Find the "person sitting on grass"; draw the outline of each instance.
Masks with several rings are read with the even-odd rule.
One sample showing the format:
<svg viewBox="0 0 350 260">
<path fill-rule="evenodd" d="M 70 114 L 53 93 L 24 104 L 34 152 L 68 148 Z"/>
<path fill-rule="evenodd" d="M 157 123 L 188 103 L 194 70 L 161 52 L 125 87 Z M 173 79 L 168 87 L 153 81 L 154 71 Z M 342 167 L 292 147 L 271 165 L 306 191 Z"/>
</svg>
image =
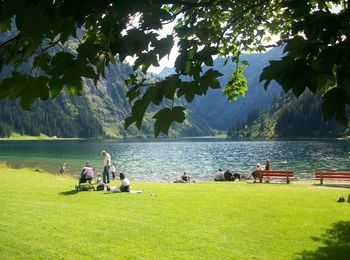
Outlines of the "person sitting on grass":
<svg viewBox="0 0 350 260">
<path fill-rule="evenodd" d="M 102 177 L 101 179 L 100 173 L 97 174 L 96 182 L 97 184 L 101 182 L 102 181 Z"/>
<path fill-rule="evenodd" d="M 91 166 L 89 162 L 86 162 L 86 164 L 81 173 L 80 180 L 79 179 L 79 184 L 89 182 L 90 185 L 94 174 L 93 172 L 94 170 Z"/>
<path fill-rule="evenodd" d="M 184 182 L 189 182 L 187 183 L 191 182 L 191 177 L 192 179 L 191 175 L 187 175 L 186 171 L 185 173 L 184 171 L 183 175 L 180 176 L 180 180 Z"/>
<path fill-rule="evenodd" d="M 130 192 L 130 182 L 128 178 L 126 177 L 124 177 L 126 176 L 122 173 L 121 172 L 119 176 L 121 181 L 120 192 Z"/>
<path fill-rule="evenodd" d="M 214 179 L 216 181 L 225 181 L 224 173 L 222 168 L 220 168 L 216 174 L 215 172 Z"/>
</svg>

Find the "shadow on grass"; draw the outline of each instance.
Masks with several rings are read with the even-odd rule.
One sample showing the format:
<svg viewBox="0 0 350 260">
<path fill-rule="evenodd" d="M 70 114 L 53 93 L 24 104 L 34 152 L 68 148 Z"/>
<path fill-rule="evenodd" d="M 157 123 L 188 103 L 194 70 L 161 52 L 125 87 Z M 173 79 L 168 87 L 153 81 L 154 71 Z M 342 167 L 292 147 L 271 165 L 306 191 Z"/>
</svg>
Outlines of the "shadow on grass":
<svg viewBox="0 0 350 260">
<path fill-rule="evenodd" d="M 341 188 L 345 188 L 350 189 L 350 184 L 335 183 L 331 184 L 331 183 L 329 184 L 314 184 L 314 186 L 323 187 L 328 187 Z"/>
<path fill-rule="evenodd" d="M 350 221 L 341 221 L 333 224 L 330 229 L 329 229 L 320 237 L 312 237 L 313 241 L 318 241 L 324 244 L 314 251 L 304 251 L 301 253 L 299 253 L 297 259 L 311 260 L 312 259 L 337 259 L 341 260 L 350 259 Z"/>
<path fill-rule="evenodd" d="M 69 191 L 59 192 L 59 195 L 66 195 L 64 196 L 70 195 L 74 195 L 78 193 L 80 191 L 75 190 L 71 190 Z"/>
</svg>

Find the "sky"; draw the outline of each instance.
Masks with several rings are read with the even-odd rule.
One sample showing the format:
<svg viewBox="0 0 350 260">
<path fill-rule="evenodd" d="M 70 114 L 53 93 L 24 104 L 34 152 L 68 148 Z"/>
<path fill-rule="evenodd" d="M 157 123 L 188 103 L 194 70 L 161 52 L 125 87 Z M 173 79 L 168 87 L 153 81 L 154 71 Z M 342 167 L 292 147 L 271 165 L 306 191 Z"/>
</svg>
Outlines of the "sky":
<svg viewBox="0 0 350 260">
<path fill-rule="evenodd" d="M 161 65 L 158 67 L 151 66 L 148 70 L 148 72 L 154 73 L 156 74 L 160 73 L 163 69 L 165 67 L 173 68 L 176 58 L 179 54 L 177 45 L 178 41 L 179 40 L 175 39 L 173 48 L 172 49 L 169 55 L 162 58 L 159 63 Z M 168 35 L 172 34 L 173 28 L 176 24 L 176 20 L 173 22 L 163 26 L 163 29 L 159 31 L 161 37 L 166 37 L 166 35 Z M 339 13 L 342 8 L 341 6 L 334 6 L 331 11 L 335 13 Z M 271 37 L 271 41 L 265 44 L 270 44 L 279 40 L 279 36 L 269 36 Z M 133 64 L 133 63 L 135 59 L 129 57 L 127 60 L 129 63 Z"/>
</svg>

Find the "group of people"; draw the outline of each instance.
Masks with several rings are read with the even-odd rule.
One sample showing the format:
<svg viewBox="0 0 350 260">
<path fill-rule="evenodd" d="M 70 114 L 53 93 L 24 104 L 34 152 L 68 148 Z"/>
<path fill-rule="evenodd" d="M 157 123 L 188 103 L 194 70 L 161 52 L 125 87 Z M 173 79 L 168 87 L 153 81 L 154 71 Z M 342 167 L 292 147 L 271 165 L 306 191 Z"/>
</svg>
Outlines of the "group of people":
<svg viewBox="0 0 350 260">
<path fill-rule="evenodd" d="M 110 174 L 112 175 L 112 179 L 114 182 L 116 175 L 116 167 L 115 163 L 111 163 L 111 157 L 109 153 L 105 150 L 101 152 L 104 159 L 103 162 L 103 167 L 104 165 L 102 176 L 98 173 L 96 180 L 96 184 L 103 182 L 104 186 L 110 183 Z M 214 174 L 214 181 L 235 181 L 236 179 L 241 180 L 241 175 L 237 173 L 232 173 L 229 171 L 225 171 L 221 168 Z M 90 185 L 94 176 L 94 169 L 89 162 L 86 162 L 85 167 L 83 167 L 80 177 L 79 184 L 88 182 Z M 119 177 L 122 184 L 116 188 L 123 192 L 130 192 L 130 181 L 123 173 L 119 173 Z M 266 159 L 264 170 L 260 163 L 257 163 L 256 170 L 252 172 L 251 177 L 256 179 L 258 171 L 270 170 L 270 161 Z M 192 176 L 185 172 L 174 182 L 189 183 L 192 181 Z M 60 172 L 62 174 L 65 172 L 66 164 L 65 162 L 61 167 Z M 266 180 L 268 183 L 269 179 Z"/>
<path fill-rule="evenodd" d="M 235 181 L 236 179 L 241 180 L 241 175 L 237 173 L 232 173 L 229 171 L 225 171 L 225 173 L 221 167 L 215 174 L 214 177 L 214 181 Z"/>
<path fill-rule="evenodd" d="M 111 157 L 109 153 L 107 151 L 103 150 L 101 153 L 104 159 L 103 162 L 103 166 L 104 166 L 102 175 L 102 179 L 101 180 L 101 176 L 98 172 L 96 179 L 96 184 L 101 184 L 104 186 L 110 183 L 110 173 L 112 176 L 112 180 L 115 180 L 116 174 L 116 167 L 115 163 L 111 163 Z M 80 175 L 79 184 L 84 183 L 88 183 L 91 185 L 92 180 L 94 177 L 94 173 L 95 169 L 93 168 L 89 162 L 86 162 L 85 166 L 84 166 Z M 126 177 L 124 173 L 120 173 L 119 176 L 121 183 L 120 187 L 115 187 L 113 191 L 128 192 L 130 191 L 130 180 Z M 65 170 L 66 164 L 64 163 L 60 169 L 60 173 L 63 174 Z"/>
<path fill-rule="evenodd" d="M 250 178 L 248 177 L 243 175 L 243 176 L 237 173 L 232 173 L 229 171 L 225 171 L 225 173 L 221 167 L 215 174 L 214 177 L 215 182 L 216 181 L 235 181 L 236 179 L 241 180 L 241 178 Z M 259 172 L 264 171 L 262 170 L 269 171 L 270 169 L 270 161 L 266 159 L 266 163 L 264 168 L 262 167 L 260 163 L 257 163 L 256 169 L 252 172 L 251 177 L 255 178 L 254 179 L 254 181 L 257 177 Z M 267 177 L 266 182 L 268 182 L 270 181 L 269 177 Z"/>
<path fill-rule="evenodd" d="M 271 161 L 267 160 L 266 161 L 264 169 L 258 161 L 255 171 L 252 172 L 251 177 L 253 177 L 255 181 L 256 179 L 257 178 L 259 173 L 264 170 L 267 171 L 271 170 L 270 169 L 270 162 Z M 270 178 L 268 176 L 265 181 L 266 182 L 270 182 Z"/>
</svg>

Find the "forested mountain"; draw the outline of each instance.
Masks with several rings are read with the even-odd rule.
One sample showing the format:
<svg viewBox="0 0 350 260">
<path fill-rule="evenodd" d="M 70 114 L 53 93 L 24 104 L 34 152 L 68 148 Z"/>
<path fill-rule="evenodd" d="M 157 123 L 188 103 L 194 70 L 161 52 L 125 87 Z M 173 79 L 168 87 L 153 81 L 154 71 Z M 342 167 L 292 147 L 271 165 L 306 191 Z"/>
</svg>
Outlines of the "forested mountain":
<svg viewBox="0 0 350 260">
<path fill-rule="evenodd" d="M 341 137 L 349 135 L 349 129 L 341 125 L 334 120 L 330 120 L 329 122 L 324 122 L 322 118 L 322 111 L 321 106 L 322 102 L 321 98 L 309 92 L 305 92 L 298 98 L 294 97 L 291 93 L 283 94 L 274 100 L 271 109 L 267 112 L 261 113 L 261 111 L 254 109 L 250 111 L 246 122 L 236 124 L 228 133 L 228 137 L 232 139 L 243 138 L 251 139 L 260 138 L 316 138 Z"/>
<path fill-rule="evenodd" d="M 274 83 L 265 91 L 262 83 L 259 83 L 259 77 L 264 67 L 268 64 L 269 60 L 278 60 L 282 55 L 282 48 L 275 48 L 265 53 L 257 54 L 243 54 L 241 59 L 248 61 L 249 65 L 245 70 L 244 74 L 247 79 L 249 88 L 246 92 L 244 97 L 239 97 L 237 100 L 230 103 L 227 97 L 223 95 L 223 91 L 216 89 L 209 89 L 205 96 L 197 96 L 194 101 L 190 104 L 188 106 L 193 112 L 205 119 L 211 128 L 219 129 L 227 131 L 238 122 L 245 121 L 249 111 L 253 108 L 259 109 L 261 111 L 265 111 L 269 109 L 271 105 L 272 99 L 280 94 L 281 88 L 278 84 Z M 214 68 L 222 73 L 224 75 L 219 78 L 222 88 L 224 87 L 236 64 L 234 64 L 230 59 L 225 66 L 225 58 L 218 58 L 214 60 Z M 162 72 L 157 75 L 162 78 L 174 72 L 174 69 L 168 68 L 164 68 Z M 206 70 L 205 66 L 203 69 Z"/>
<path fill-rule="evenodd" d="M 109 138 L 124 137 L 138 137 L 153 136 L 153 129 L 152 110 L 147 114 L 141 130 L 138 130 L 134 125 L 124 130 L 124 121 L 126 117 L 130 115 L 130 105 L 126 98 L 126 94 L 128 87 L 124 81 L 131 72 L 131 68 L 126 64 L 117 63 L 106 70 L 106 78 L 101 80 L 96 87 L 91 80 L 85 80 L 84 88 L 82 96 L 73 96 L 66 91 L 58 95 L 54 101 L 37 101 L 33 106 L 30 111 L 23 111 L 19 106 L 17 101 L 4 100 L 0 102 L 0 129 L 0 134 L 9 129 L 23 134 L 34 135 L 38 135 L 41 133 L 51 136 L 68 137 L 105 137 Z M 169 136 L 187 136 L 210 135 L 214 134 L 214 130 L 210 129 L 203 119 L 188 110 L 188 119 L 182 124 L 174 126 Z M 156 80 L 147 75 L 148 80 Z"/>
<path fill-rule="evenodd" d="M 66 92 L 62 93 L 53 101 L 37 101 L 30 111 L 22 111 L 18 105 L 18 101 L 5 100 L 0 102 L 0 128 L 15 131 L 23 134 L 36 135 L 42 133 L 50 136 L 69 137 L 105 137 L 109 138 L 124 137 L 138 137 L 153 136 L 153 129 L 152 110 L 146 114 L 142 129 L 138 130 L 134 125 L 125 130 L 123 125 L 126 117 L 130 115 L 130 105 L 125 97 L 128 87 L 124 81 L 132 71 L 128 64 L 117 63 L 106 70 L 106 78 L 101 80 L 96 88 L 91 80 L 85 80 L 83 96 L 72 96 Z M 251 107 L 255 107 L 262 111 L 269 108 L 272 98 L 281 91 L 278 86 L 272 86 L 266 93 L 258 80 L 262 68 L 272 59 L 278 59 L 281 55 L 281 49 L 274 49 L 264 54 L 257 54 L 243 55 L 249 64 L 245 74 L 250 85 L 245 97 L 240 97 L 237 101 L 230 103 L 220 90 L 214 90 L 210 89 L 207 95 L 203 97 L 197 97 L 190 105 L 180 100 L 178 101 L 187 108 L 188 115 L 186 121 L 182 124 L 173 125 L 170 136 L 193 136 L 214 135 L 218 130 L 227 131 L 235 122 L 245 120 Z M 229 61 L 225 67 L 223 58 L 217 58 L 213 66 L 224 74 L 220 79 L 221 86 L 223 87 L 232 71 L 234 64 Z M 165 68 L 158 77 L 164 77 L 172 73 L 173 69 Z M 10 73 L 10 70 L 4 70 L 3 73 Z M 151 77 L 146 76 L 151 80 L 156 80 Z"/>
</svg>

